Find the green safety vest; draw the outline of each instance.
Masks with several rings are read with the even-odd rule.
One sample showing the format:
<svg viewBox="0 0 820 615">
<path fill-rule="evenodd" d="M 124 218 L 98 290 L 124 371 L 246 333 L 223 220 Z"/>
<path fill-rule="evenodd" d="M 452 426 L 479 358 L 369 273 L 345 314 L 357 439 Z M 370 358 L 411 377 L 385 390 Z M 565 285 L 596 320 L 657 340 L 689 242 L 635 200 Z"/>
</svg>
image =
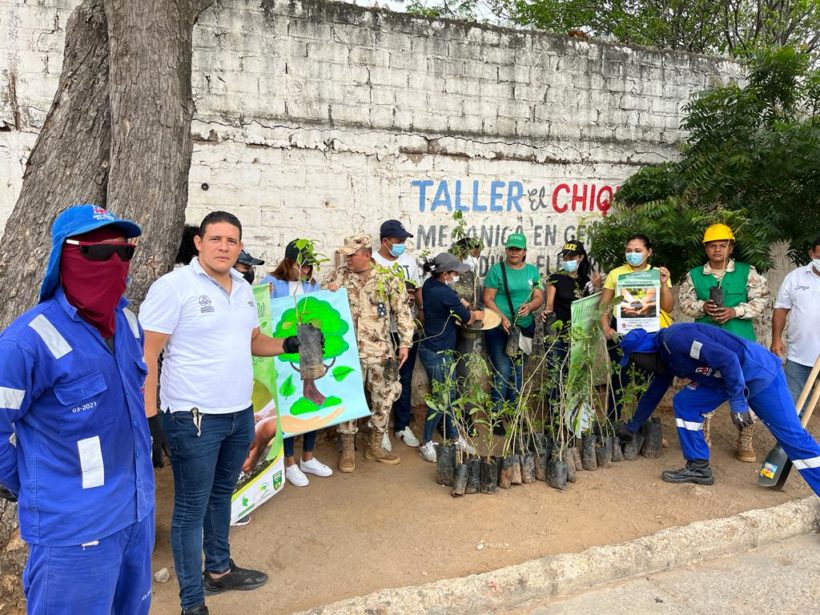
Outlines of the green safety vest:
<svg viewBox="0 0 820 615">
<path fill-rule="evenodd" d="M 724 300 L 723 307 L 734 307 L 748 300 L 747 287 L 750 265 L 744 263 L 734 262 L 735 271 L 725 273 L 721 284 Z M 722 324 L 717 323 L 705 314 L 695 319 L 699 323 L 717 326 L 748 340 L 757 341 L 752 321 L 748 319 L 734 318 Z M 698 299 L 705 301 L 709 300 L 709 289 L 717 285 L 717 279 L 711 274 L 704 274 L 702 266 L 691 269 L 689 273 Z"/>
</svg>

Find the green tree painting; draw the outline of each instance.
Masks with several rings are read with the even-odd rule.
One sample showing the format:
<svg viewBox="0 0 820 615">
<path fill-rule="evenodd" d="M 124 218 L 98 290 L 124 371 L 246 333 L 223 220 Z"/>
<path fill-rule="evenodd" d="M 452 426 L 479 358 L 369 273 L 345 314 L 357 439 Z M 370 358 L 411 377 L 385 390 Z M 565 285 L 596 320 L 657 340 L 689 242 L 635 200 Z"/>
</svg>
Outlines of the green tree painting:
<svg viewBox="0 0 820 615">
<path fill-rule="evenodd" d="M 322 359 L 331 361 L 324 368 L 324 376 L 329 372 L 335 380 L 341 381 L 354 371 L 351 367 L 339 365 L 331 370 L 337 358 L 350 348 L 344 337 L 350 327 L 337 310 L 328 302 L 309 295 L 301 298 L 294 307 L 285 311 L 280 318 L 272 337 L 281 338 L 297 335 L 299 325 L 311 325 L 321 330 L 324 339 Z M 316 385 L 316 378 L 302 376 L 302 397 L 291 405 L 291 415 L 307 414 L 323 408 L 340 404 L 342 400 L 334 396 L 327 397 L 319 391 Z M 282 384 L 279 391 L 280 396 L 286 398 L 296 393 L 295 374 L 290 374 Z M 276 359 L 291 366 L 296 372 L 301 374 L 299 366 L 300 358 L 298 354 L 280 354 Z"/>
</svg>

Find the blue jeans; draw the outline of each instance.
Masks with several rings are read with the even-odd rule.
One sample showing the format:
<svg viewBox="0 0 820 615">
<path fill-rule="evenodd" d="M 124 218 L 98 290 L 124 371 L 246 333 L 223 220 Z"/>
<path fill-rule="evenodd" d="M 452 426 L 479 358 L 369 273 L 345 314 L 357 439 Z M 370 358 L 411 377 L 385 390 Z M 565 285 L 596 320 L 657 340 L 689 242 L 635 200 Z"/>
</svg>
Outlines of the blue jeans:
<svg viewBox="0 0 820 615">
<path fill-rule="evenodd" d="M 65 547 L 49 547 L 35 544 L 29 545 L 29 555 L 23 577 L 28 613 L 45 613 L 57 615 L 109 615 L 113 613 L 125 615 L 147 615 L 150 609 L 152 579 L 151 558 L 154 542 L 154 511 L 152 510 L 144 519 L 108 536 L 101 538 L 94 544 Z"/>
<path fill-rule="evenodd" d="M 180 590 L 181 607 L 188 610 L 205 601 L 202 573 L 202 554 L 204 549 L 206 571 L 220 573 L 229 570 L 230 551 L 228 539 L 232 493 L 254 437 L 253 409 L 250 407 L 239 412 L 226 414 L 205 414 L 202 418 L 199 437 L 190 412 L 161 412 L 162 424 L 169 443 L 174 480 L 174 505 L 171 528 L 171 543 Z"/>
<path fill-rule="evenodd" d="M 303 444 L 302 448 L 303 452 L 310 452 L 314 451 L 317 431 L 310 431 L 312 432 L 307 432 L 302 435 L 303 439 Z M 295 450 L 293 437 L 284 439 L 284 453 L 285 457 L 290 457 L 294 456 Z"/>
<path fill-rule="evenodd" d="M 409 349 L 408 357 L 406 361 L 399 371 L 399 379 L 401 386 L 401 395 L 393 405 L 393 410 L 395 415 L 394 430 L 397 433 L 409 426 L 411 418 L 411 391 L 412 379 L 419 343 L 418 341 L 419 337 L 418 333 L 414 333 L 413 343 Z M 397 349 L 399 340 L 397 334 L 391 333 L 393 337 L 394 345 Z"/>
<path fill-rule="evenodd" d="M 784 368 L 787 385 L 794 402 L 796 403 L 810 374 L 812 367 L 803 365 L 787 359 Z"/>
<path fill-rule="evenodd" d="M 489 358 L 494 371 L 493 382 L 491 397 L 496 413 L 501 412 L 502 401 L 508 401 L 515 404 L 523 386 L 523 370 L 526 356 L 521 355 L 521 360 L 515 362 L 504 352 L 509 336 L 500 326 L 485 332 L 485 341 Z"/>
<path fill-rule="evenodd" d="M 446 354 L 430 350 L 421 345 L 418 351 L 419 357 L 424 367 L 431 384 L 431 390 L 434 382 L 445 382 L 447 373 L 450 367 L 451 358 Z M 433 434 L 443 416 L 446 436 L 450 438 L 456 438 L 458 433 L 451 416 L 442 414 L 428 407 L 427 412 L 427 419 L 424 426 L 422 440 L 422 444 L 432 441 Z M 452 391 L 448 391 L 446 406 L 450 407 L 452 399 Z"/>
</svg>

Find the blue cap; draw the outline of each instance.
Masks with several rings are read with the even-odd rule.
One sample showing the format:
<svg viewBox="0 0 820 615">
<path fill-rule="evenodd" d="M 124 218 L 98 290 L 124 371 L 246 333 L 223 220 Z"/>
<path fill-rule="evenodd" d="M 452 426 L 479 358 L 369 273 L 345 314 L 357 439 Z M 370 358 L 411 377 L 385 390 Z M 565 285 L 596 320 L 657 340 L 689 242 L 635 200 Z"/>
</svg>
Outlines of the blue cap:
<svg viewBox="0 0 820 615">
<path fill-rule="evenodd" d="M 648 353 L 657 352 L 660 344 L 657 338 L 657 333 L 649 333 L 643 329 L 635 329 L 628 332 L 620 342 L 620 346 L 623 352 L 623 357 L 620 362 L 621 367 L 626 366 L 629 361 L 631 354 L 635 352 L 642 353 Z"/>
<path fill-rule="evenodd" d="M 410 233 L 408 232 L 399 220 L 391 219 L 382 223 L 380 230 L 380 239 L 387 237 L 394 237 L 401 240 L 404 240 L 409 237 L 415 237 Z"/>
<path fill-rule="evenodd" d="M 114 214 L 99 206 L 88 204 L 71 206 L 59 214 L 54 221 L 51 228 L 52 248 L 45 276 L 40 291 L 40 302 L 51 297 L 59 284 L 59 270 L 62 247 L 67 238 L 87 233 L 106 226 L 114 226 L 122 230 L 125 238 L 132 238 L 141 235 L 141 228 L 134 222 L 118 218 Z"/>
</svg>

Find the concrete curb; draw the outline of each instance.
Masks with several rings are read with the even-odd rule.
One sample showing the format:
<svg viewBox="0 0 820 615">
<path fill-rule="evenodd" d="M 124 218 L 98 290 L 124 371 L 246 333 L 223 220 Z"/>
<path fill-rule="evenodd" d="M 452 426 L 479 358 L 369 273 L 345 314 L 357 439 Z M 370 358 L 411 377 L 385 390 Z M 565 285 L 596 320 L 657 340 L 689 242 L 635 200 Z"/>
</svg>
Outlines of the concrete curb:
<svg viewBox="0 0 820 615">
<path fill-rule="evenodd" d="M 453 615 L 508 609 L 526 603 L 630 577 L 658 572 L 752 549 L 767 544 L 820 530 L 820 506 L 815 496 L 765 509 L 756 509 L 729 517 L 661 530 L 655 534 L 624 543 L 590 548 L 580 553 L 553 555 L 488 572 L 455 579 L 447 579 L 423 585 L 380 590 L 371 594 L 341 601 L 304 611 L 303 615 L 383 615 L 400 613 L 404 615 Z"/>
</svg>

